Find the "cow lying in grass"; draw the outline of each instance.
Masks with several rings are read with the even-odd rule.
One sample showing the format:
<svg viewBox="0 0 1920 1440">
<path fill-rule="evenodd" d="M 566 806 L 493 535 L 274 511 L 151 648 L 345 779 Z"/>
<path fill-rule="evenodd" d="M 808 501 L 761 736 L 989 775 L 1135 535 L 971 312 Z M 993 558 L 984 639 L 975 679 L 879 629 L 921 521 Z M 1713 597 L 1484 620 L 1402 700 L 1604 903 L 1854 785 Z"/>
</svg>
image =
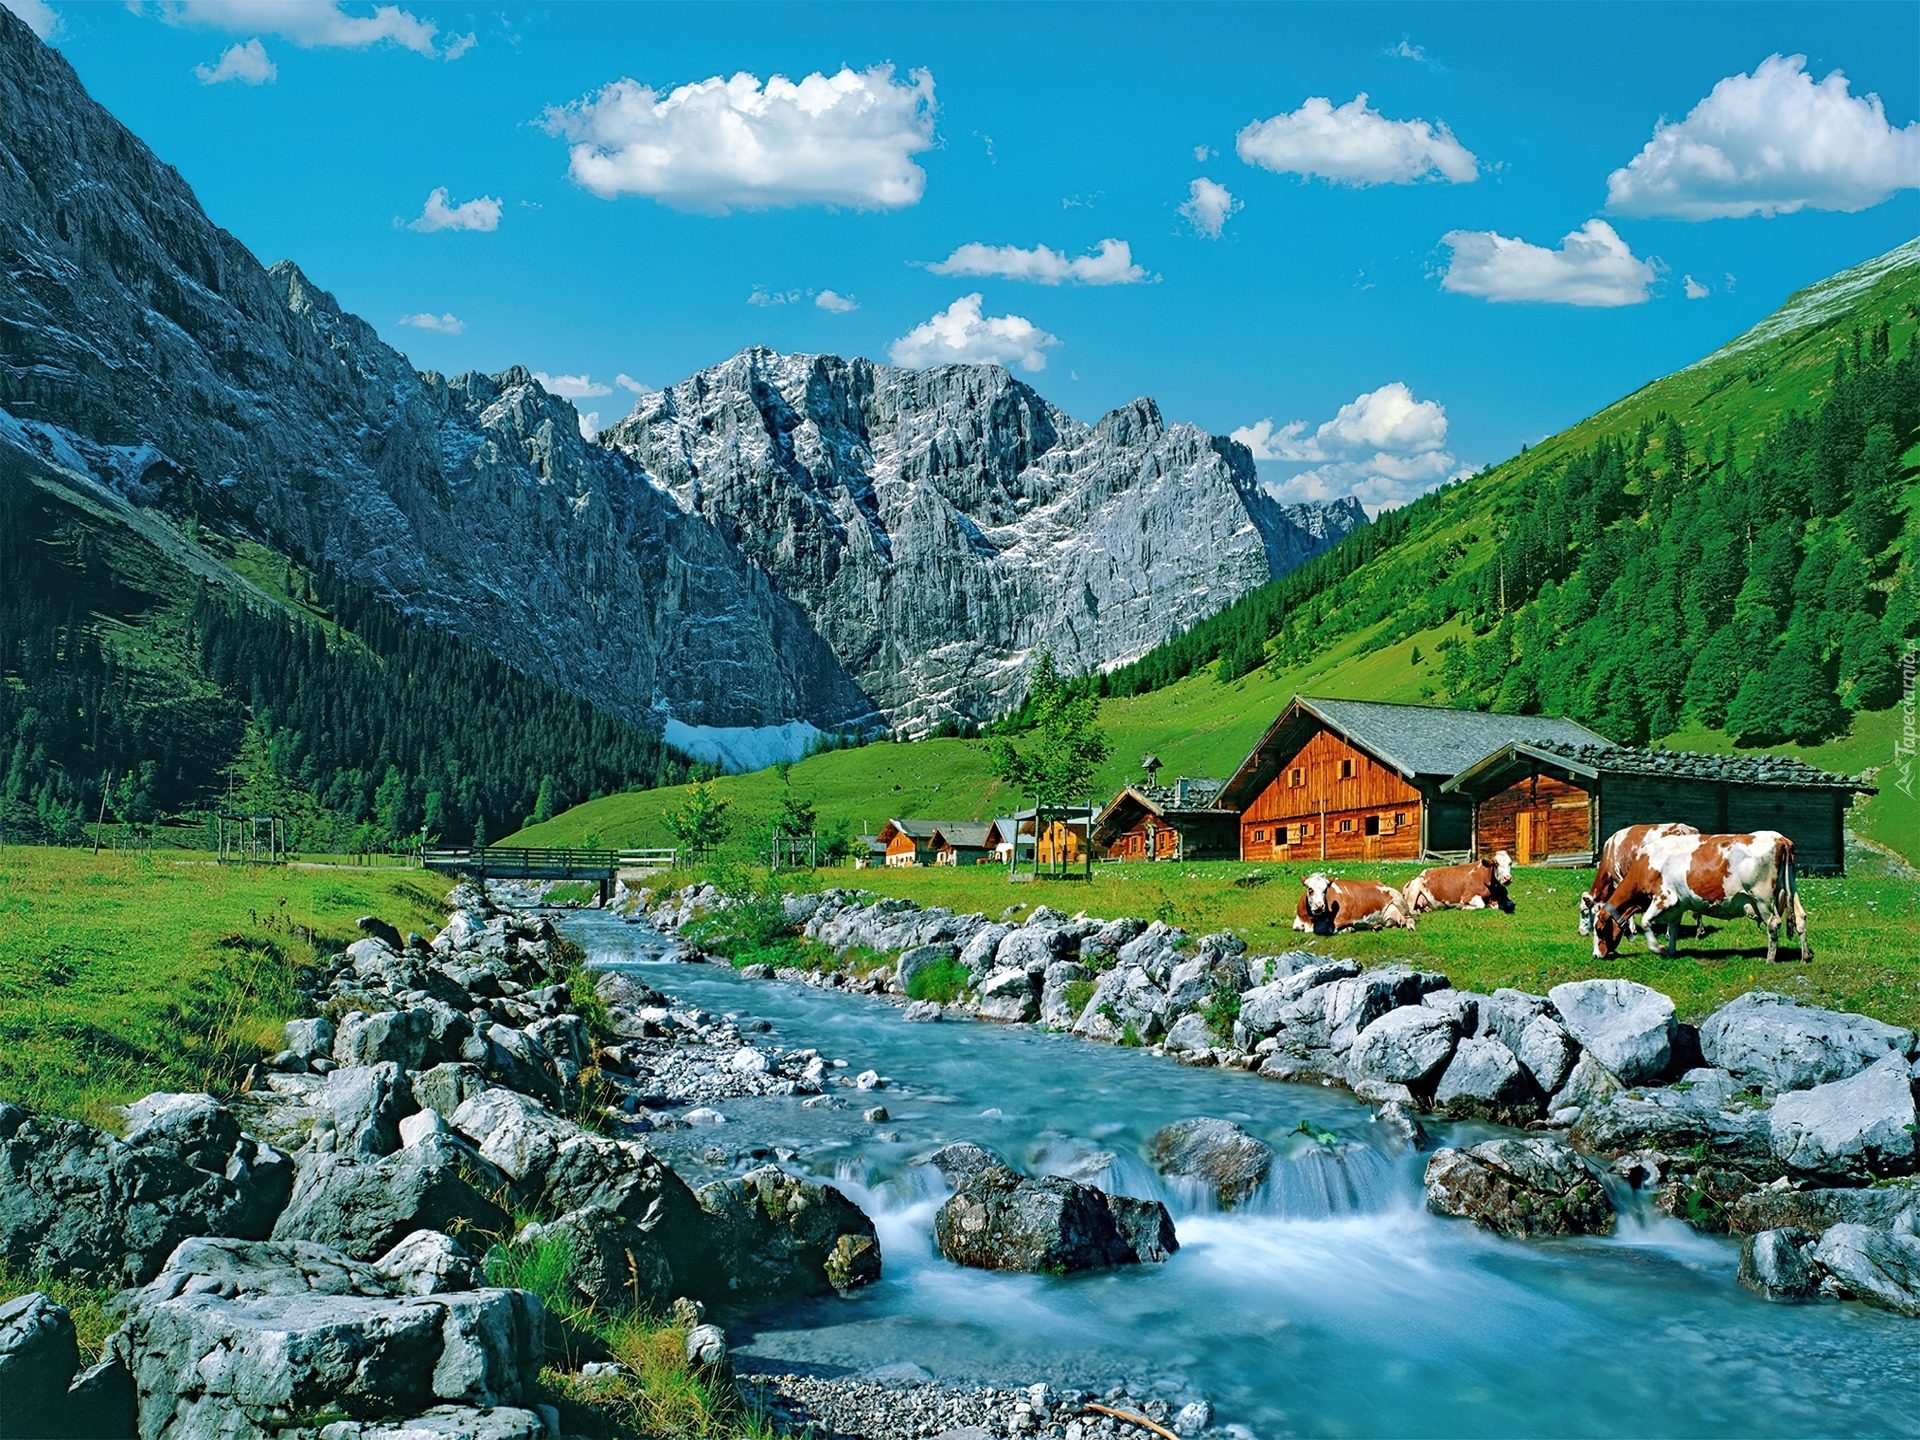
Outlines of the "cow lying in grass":
<svg viewBox="0 0 1920 1440">
<path fill-rule="evenodd" d="M 1379 882 L 1332 879 L 1318 872 L 1305 877 L 1303 894 L 1297 906 L 1293 929 L 1325 936 L 1354 929 L 1399 927 L 1411 930 L 1416 927 L 1400 892 Z"/>
<path fill-rule="evenodd" d="M 1593 918 L 1594 957 L 1599 960 L 1612 956 L 1627 931 L 1628 915 L 1641 912 L 1650 950 L 1670 956 L 1677 954 L 1680 923 L 1687 913 L 1726 919 L 1749 914 L 1767 933 L 1767 961 L 1777 961 L 1781 927 L 1797 936 L 1801 960 L 1813 957 L 1804 912 L 1798 899 L 1793 842 L 1778 831 L 1761 831 L 1750 834 L 1724 835 L 1681 834 L 1649 838 L 1608 899 L 1596 905 Z M 1664 951 L 1658 939 L 1663 928 L 1668 935 Z"/>
<path fill-rule="evenodd" d="M 1593 921 L 1597 908 L 1611 896 L 1650 840 L 1681 835 L 1698 835 L 1698 830 L 1689 824 L 1669 823 L 1631 826 L 1615 831 L 1604 844 L 1590 890 L 1580 897 L 1578 933 L 1585 937 L 1593 934 Z"/>
<path fill-rule="evenodd" d="M 1403 908 L 1411 916 L 1442 908 L 1475 910 L 1494 908 L 1510 914 L 1514 907 L 1507 890 L 1512 878 L 1512 862 L 1508 853 L 1501 849 L 1490 858 L 1459 865 L 1429 868 L 1412 878 L 1403 889 Z"/>
</svg>

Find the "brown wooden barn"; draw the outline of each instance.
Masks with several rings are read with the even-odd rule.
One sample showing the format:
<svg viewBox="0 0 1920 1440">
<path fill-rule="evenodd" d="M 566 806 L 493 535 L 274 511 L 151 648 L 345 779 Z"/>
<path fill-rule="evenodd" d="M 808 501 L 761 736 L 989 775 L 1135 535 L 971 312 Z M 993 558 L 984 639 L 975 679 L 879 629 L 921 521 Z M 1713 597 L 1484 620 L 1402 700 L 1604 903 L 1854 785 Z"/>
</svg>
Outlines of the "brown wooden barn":
<svg viewBox="0 0 1920 1440">
<path fill-rule="evenodd" d="M 1094 855 L 1113 861 L 1232 859 L 1238 852 L 1238 823 L 1236 815 L 1213 804 L 1226 781 L 1183 777 L 1171 785 L 1140 784 L 1126 787 L 1098 816 L 1093 832 Z"/>
<path fill-rule="evenodd" d="M 1239 857 L 1251 861 L 1464 858 L 1472 847 L 1472 802 L 1441 789 L 1455 774 L 1511 741 L 1609 746 L 1605 738 L 1572 721 L 1536 716 L 1503 715 L 1447 708 L 1296 696 L 1226 783 L 1215 804 L 1239 814 Z"/>
<path fill-rule="evenodd" d="M 950 866 L 968 866 L 987 861 L 998 838 L 992 822 L 964 822 L 943 822 L 937 827 L 933 841 L 934 864 Z"/>
<path fill-rule="evenodd" d="M 1506 848 L 1517 863 L 1591 863 L 1593 852 L 1616 830 L 1635 824 L 1682 822 L 1708 833 L 1748 833 L 1764 829 L 1778 830 L 1794 841 L 1797 865 L 1807 874 L 1844 875 L 1846 810 L 1855 792 L 1871 794 L 1875 789 L 1787 757 L 1719 755 L 1610 746 L 1518 742 L 1506 744 L 1449 779 L 1441 788 L 1474 804 L 1475 845 L 1482 856 Z"/>
<path fill-rule="evenodd" d="M 935 863 L 936 841 L 942 822 L 910 819 L 889 819 L 880 832 L 878 839 L 885 852 L 885 865 L 890 868 L 904 868 Z"/>
</svg>

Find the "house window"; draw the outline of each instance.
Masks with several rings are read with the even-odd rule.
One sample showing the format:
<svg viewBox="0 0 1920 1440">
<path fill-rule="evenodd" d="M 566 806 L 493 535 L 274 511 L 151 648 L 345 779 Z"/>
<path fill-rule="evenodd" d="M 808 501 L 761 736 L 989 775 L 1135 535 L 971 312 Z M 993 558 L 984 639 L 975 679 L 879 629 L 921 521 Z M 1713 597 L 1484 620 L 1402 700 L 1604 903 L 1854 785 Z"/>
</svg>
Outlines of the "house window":
<svg viewBox="0 0 1920 1440">
<path fill-rule="evenodd" d="M 1381 832 L 1380 816 L 1366 816 L 1364 822 L 1364 834 L 1371 836 L 1378 836 Z"/>
<path fill-rule="evenodd" d="M 1303 767 L 1292 767 L 1288 773 L 1288 784 L 1290 788 L 1302 788 L 1305 783 L 1305 773 Z"/>
<path fill-rule="evenodd" d="M 1253 839 L 1256 844 L 1266 843 L 1266 832 L 1262 829 L 1256 829 L 1253 835 Z"/>
<path fill-rule="evenodd" d="M 1353 827 L 1353 823 L 1351 819 L 1341 819 L 1338 826 L 1339 831 L 1343 833 L 1350 833 Z"/>
<path fill-rule="evenodd" d="M 1302 840 L 1309 838 L 1314 834 L 1314 828 L 1312 822 L 1304 822 L 1297 827 L 1296 838 Z"/>
<path fill-rule="evenodd" d="M 1396 828 L 1403 827 L 1407 823 L 1405 812 L 1394 812 L 1393 821 Z"/>
<path fill-rule="evenodd" d="M 1354 773 L 1354 761 L 1350 758 L 1344 758 L 1339 761 L 1338 775 L 1340 779 L 1352 778 Z"/>
</svg>

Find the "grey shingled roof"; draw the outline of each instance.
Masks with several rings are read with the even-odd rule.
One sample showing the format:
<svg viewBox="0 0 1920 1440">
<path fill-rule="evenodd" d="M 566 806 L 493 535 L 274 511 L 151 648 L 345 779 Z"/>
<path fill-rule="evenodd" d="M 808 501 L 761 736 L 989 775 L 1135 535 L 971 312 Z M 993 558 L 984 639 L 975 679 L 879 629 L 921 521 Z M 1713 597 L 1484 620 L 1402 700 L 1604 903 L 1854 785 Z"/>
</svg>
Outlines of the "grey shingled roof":
<svg viewBox="0 0 1920 1440">
<path fill-rule="evenodd" d="M 1184 809 L 1191 810 L 1213 808 L 1212 803 L 1226 784 L 1225 779 L 1182 777 L 1187 787 L 1187 798 L 1184 806 L 1180 805 L 1178 785 L 1136 785 L 1129 787 L 1135 794 L 1147 801 L 1159 812 Z"/>
<path fill-rule="evenodd" d="M 1793 757 L 1766 754 L 1736 755 L 1646 749 L 1630 747 L 1545 743 L 1536 747 L 1605 773 L 1631 774 L 1756 785 L 1855 790 L 1863 788 L 1862 783 L 1821 769 Z"/>
<path fill-rule="evenodd" d="M 1300 697 L 1303 704 L 1363 748 L 1409 774 L 1451 777 L 1507 743 L 1613 749 L 1611 741 L 1573 721 L 1548 717 L 1499 714 L 1448 708 L 1353 700 Z"/>
<path fill-rule="evenodd" d="M 938 835 L 956 848 L 986 849 L 987 837 L 990 826 L 988 821 L 974 822 L 943 822 L 938 828 Z"/>
</svg>

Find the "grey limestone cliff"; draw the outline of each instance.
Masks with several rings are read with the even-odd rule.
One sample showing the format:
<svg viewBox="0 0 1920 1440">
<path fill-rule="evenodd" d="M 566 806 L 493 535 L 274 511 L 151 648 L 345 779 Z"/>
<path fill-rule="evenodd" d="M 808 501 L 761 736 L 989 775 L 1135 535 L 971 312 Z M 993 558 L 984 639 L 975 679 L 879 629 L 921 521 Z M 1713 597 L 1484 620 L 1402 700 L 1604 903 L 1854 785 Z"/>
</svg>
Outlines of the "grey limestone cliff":
<svg viewBox="0 0 1920 1440">
<path fill-rule="evenodd" d="M 1245 449 L 1186 425 L 1167 426 L 1145 399 L 1085 426 L 994 366 L 903 372 L 862 361 L 751 350 L 654 396 L 596 443 L 582 438 L 575 411 L 516 366 L 497 375 L 421 373 L 288 261 L 267 268 L 205 215 L 185 181 L 88 96 L 65 59 L 0 9 L 0 465 L 116 504 L 150 526 L 194 519 L 251 534 L 311 565 L 327 565 L 420 620 L 447 629 L 632 721 L 720 727 L 897 725 L 912 734 L 945 717 L 982 718 L 1017 698 L 1031 651 L 1050 644 L 1070 668 L 1123 661 L 1323 548 L 1363 518 L 1356 505 L 1290 513 L 1260 491 Z"/>
</svg>

